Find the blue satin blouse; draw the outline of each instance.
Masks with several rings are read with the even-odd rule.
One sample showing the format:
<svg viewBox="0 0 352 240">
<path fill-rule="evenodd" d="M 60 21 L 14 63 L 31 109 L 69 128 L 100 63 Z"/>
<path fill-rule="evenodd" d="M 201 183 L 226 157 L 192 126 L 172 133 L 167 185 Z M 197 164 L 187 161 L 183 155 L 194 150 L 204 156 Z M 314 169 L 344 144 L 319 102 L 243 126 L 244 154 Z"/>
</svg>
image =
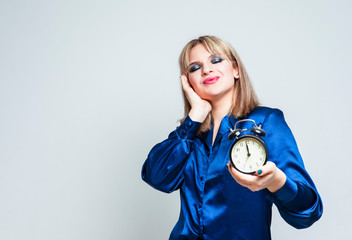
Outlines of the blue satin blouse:
<svg viewBox="0 0 352 240">
<path fill-rule="evenodd" d="M 229 149 L 235 140 L 229 141 L 228 135 L 238 119 L 228 116 L 223 118 L 215 140 L 212 145 L 212 130 L 201 134 L 197 135 L 201 123 L 195 122 L 188 117 L 176 130 L 172 132 L 167 139 L 153 147 L 142 169 L 142 179 L 153 187 L 163 192 L 170 193 L 176 190 L 180 191 L 181 209 L 179 219 L 171 233 L 170 239 L 209 239 L 213 240 L 262 239 L 271 239 L 270 228 L 273 202 L 275 204 L 284 220 L 295 228 L 307 228 L 321 217 L 323 210 L 322 201 L 313 182 L 305 168 L 296 143 L 291 131 L 285 121 L 281 110 L 264 107 L 257 107 L 246 118 L 252 119 L 266 131 L 266 135 L 263 139 L 267 147 L 268 153 L 268 160 L 273 162 L 288 176 L 284 186 L 274 193 L 270 193 L 267 189 L 255 192 L 238 184 L 230 174 L 226 165 L 229 161 Z M 236 126 L 249 129 L 253 126 L 253 122 L 242 122 Z"/>
</svg>

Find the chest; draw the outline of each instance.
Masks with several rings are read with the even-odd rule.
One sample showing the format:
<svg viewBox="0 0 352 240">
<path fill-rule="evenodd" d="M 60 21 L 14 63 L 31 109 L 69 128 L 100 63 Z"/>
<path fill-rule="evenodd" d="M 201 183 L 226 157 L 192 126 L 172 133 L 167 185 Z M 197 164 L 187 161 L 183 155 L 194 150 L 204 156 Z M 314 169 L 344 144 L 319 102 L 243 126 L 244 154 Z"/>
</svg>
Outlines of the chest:
<svg viewBox="0 0 352 240">
<path fill-rule="evenodd" d="M 227 169 L 227 164 L 230 160 L 229 151 L 231 146 L 231 142 L 226 139 L 222 139 L 211 147 L 209 147 L 201 141 L 195 143 L 186 165 L 184 169 L 185 178 L 189 178 L 189 180 L 193 180 L 199 178 L 203 180 L 208 180 L 219 177 L 224 174 Z"/>
</svg>

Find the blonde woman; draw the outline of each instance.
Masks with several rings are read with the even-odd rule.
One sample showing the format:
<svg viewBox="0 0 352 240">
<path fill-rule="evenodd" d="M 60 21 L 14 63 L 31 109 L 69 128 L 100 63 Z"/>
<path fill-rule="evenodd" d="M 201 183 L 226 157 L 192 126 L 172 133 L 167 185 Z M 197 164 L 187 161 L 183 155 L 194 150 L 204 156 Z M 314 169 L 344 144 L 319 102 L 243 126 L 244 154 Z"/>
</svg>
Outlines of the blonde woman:
<svg viewBox="0 0 352 240">
<path fill-rule="evenodd" d="M 179 190 L 181 198 L 181 210 L 179 219 L 170 235 L 170 239 L 271 239 L 270 229 L 272 204 L 276 205 L 285 221 L 296 228 L 307 228 L 321 217 L 323 209 L 321 199 L 313 182 L 306 171 L 295 140 L 280 110 L 261 106 L 253 89 L 247 73 L 236 51 L 226 42 L 214 36 L 202 36 L 189 42 L 180 54 L 179 60 L 185 108 L 185 115 L 179 127 L 171 133 L 168 138 L 153 148 L 143 166 L 142 179 L 158 190 L 168 193 Z M 265 130 L 267 134 L 264 139 L 268 152 L 268 162 L 253 174 L 245 174 L 235 169 L 230 161 L 229 150 L 234 141 L 227 138 L 238 121 L 245 118 L 253 120 Z M 246 129 L 252 128 L 253 122 L 241 122 L 241 128 Z"/>
</svg>

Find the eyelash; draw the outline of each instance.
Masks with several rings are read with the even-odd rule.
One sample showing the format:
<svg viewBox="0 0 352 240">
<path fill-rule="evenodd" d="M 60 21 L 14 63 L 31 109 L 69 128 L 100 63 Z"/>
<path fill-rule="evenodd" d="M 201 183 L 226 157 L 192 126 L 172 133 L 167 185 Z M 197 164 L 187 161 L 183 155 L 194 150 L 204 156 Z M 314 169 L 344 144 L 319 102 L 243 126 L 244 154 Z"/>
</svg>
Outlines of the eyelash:
<svg viewBox="0 0 352 240">
<path fill-rule="evenodd" d="M 215 64 L 223 61 L 225 59 L 223 59 L 219 57 L 214 57 L 211 62 L 213 64 Z"/>
<path fill-rule="evenodd" d="M 214 57 L 213 59 L 212 57 L 211 63 L 214 64 L 222 62 L 224 59 L 219 57 Z M 199 65 L 194 65 L 190 68 L 189 72 L 192 73 L 196 71 L 202 67 Z"/>
</svg>

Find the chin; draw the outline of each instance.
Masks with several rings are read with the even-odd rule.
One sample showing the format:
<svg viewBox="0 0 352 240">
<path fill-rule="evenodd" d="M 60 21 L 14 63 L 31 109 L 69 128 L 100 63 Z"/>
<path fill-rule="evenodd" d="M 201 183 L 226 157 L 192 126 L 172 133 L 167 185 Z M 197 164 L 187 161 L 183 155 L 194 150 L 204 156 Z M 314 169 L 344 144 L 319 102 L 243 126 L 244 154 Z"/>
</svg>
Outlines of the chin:
<svg viewBox="0 0 352 240">
<path fill-rule="evenodd" d="M 212 101 L 218 99 L 221 94 L 209 94 L 205 95 L 202 97 L 201 98 L 208 101 Z"/>
<path fill-rule="evenodd" d="M 226 94 L 222 91 L 218 91 L 215 89 L 212 90 L 214 91 L 209 91 L 205 93 L 203 93 L 203 97 L 209 99 L 216 98 L 220 96 Z"/>
<path fill-rule="evenodd" d="M 213 92 L 209 92 L 202 94 L 201 98 L 205 100 L 212 101 L 218 100 L 224 97 L 227 98 L 231 98 L 231 100 L 233 96 L 233 92 L 231 91 L 211 91 Z"/>
</svg>

